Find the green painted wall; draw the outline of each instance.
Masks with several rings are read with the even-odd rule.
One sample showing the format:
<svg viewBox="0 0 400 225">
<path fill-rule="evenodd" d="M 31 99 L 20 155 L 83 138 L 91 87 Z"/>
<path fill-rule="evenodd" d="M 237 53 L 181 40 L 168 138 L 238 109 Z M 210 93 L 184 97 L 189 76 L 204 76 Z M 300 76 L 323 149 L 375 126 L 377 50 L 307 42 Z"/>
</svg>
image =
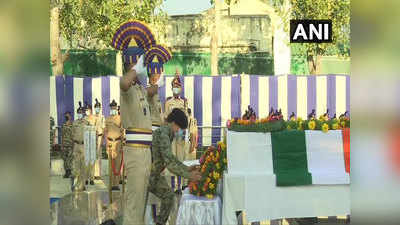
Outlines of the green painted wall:
<svg viewBox="0 0 400 225">
<path fill-rule="evenodd" d="M 107 51 L 100 54 L 94 51 L 71 50 L 69 59 L 64 64 L 64 73 L 67 75 L 90 76 L 94 76 L 115 74 L 115 65 L 116 51 Z M 239 74 L 243 73 L 247 74 L 268 75 L 273 75 L 273 58 L 269 53 L 261 52 L 262 53 L 234 54 L 220 54 L 218 68 L 219 74 Z M 210 75 L 211 71 L 210 64 L 210 53 L 201 53 L 182 52 L 178 53 L 173 53 L 173 58 L 164 66 L 165 74 L 174 74 L 177 67 L 181 73 L 187 75 L 193 75 L 197 74 L 206 75 Z M 321 72 L 325 74 L 350 74 L 350 60 L 345 60 L 334 57 L 328 56 L 322 58 L 322 67 Z M 305 57 L 293 55 L 291 61 L 291 74 L 296 74 L 301 75 L 309 73 L 307 63 Z"/>
</svg>

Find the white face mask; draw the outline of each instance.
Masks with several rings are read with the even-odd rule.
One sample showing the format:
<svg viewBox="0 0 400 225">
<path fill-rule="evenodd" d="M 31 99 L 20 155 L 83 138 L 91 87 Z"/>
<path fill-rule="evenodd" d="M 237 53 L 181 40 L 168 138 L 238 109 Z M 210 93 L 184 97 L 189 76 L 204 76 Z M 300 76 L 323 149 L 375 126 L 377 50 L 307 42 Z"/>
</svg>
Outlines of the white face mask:
<svg viewBox="0 0 400 225">
<path fill-rule="evenodd" d="M 78 113 L 77 115 L 77 119 L 81 119 L 82 118 L 82 114 Z"/>
<path fill-rule="evenodd" d="M 95 108 L 96 115 L 97 114 L 101 113 L 100 112 L 100 108 Z"/>
<path fill-rule="evenodd" d="M 173 93 L 177 95 L 180 94 L 181 90 L 181 88 L 173 88 Z"/>
<path fill-rule="evenodd" d="M 118 112 L 114 109 L 111 110 L 111 115 L 116 115 L 117 113 Z"/>
</svg>

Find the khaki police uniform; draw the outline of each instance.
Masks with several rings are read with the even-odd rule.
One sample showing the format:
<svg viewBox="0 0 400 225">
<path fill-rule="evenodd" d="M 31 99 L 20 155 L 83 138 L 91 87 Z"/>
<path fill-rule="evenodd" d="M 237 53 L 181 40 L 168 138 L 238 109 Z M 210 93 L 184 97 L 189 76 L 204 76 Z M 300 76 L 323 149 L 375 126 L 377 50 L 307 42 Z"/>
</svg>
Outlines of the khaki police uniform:
<svg viewBox="0 0 400 225">
<path fill-rule="evenodd" d="M 142 86 L 135 82 L 127 91 L 120 90 L 120 108 L 122 125 L 125 130 L 126 136 L 126 143 L 123 149 L 124 154 L 125 170 L 127 178 L 125 197 L 126 199 L 123 222 L 124 225 L 133 225 L 144 224 L 144 216 L 146 201 L 146 196 L 148 187 L 151 165 L 151 157 L 152 125 L 149 106 L 147 99 L 147 92 Z"/>
<path fill-rule="evenodd" d="M 89 115 L 84 118 L 88 122 L 88 126 L 90 126 L 86 128 L 93 131 L 92 129 L 96 130 L 96 135 L 97 133 L 97 127 L 98 122 L 97 118 L 93 115 Z M 95 172 L 95 162 L 89 162 L 88 171 L 88 179 L 90 180 L 94 180 Z M 97 146 L 97 136 L 96 138 L 96 148 Z M 98 157 L 96 151 L 96 158 Z M 89 149 L 91 149 L 92 146 L 91 145 Z M 88 154 L 91 155 L 92 153 Z"/>
<path fill-rule="evenodd" d="M 83 191 L 85 188 L 85 182 L 88 178 L 87 177 L 87 167 L 85 164 L 84 140 L 84 129 L 88 124 L 88 122 L 84 119 L 78 119 L 73 122 L 72 132 L 74 145 L 73 150 L 73 165 L 74 187 L 74 191 Z"/>
</svg>

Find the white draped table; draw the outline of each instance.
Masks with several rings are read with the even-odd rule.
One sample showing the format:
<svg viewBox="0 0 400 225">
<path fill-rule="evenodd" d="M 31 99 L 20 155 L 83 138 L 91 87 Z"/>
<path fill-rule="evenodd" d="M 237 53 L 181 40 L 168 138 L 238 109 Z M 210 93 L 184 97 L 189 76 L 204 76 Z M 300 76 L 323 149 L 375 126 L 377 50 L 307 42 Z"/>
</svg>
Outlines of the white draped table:
<svg viewBox="0 0 400 225">
<path fill-rule="evenodd" d="M 221 200 L 219 196 L 217 196 L 213 199 L 208 199 L 204 197 L 199 197 L 189 194 L 189 190 L 185 189 L 184 193 L 180 202 L 176 224 L 179 225 L 221 225 L 221 214 L 222 204 Z"/>
</svg>

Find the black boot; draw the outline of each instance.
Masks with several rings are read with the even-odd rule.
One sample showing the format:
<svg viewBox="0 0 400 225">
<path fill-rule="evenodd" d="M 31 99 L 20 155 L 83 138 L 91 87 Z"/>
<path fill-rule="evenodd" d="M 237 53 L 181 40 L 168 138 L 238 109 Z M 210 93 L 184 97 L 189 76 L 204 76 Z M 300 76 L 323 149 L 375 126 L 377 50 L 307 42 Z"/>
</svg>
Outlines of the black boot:
<svg viewBox="0 0 400 225">
<path fill-rule="evenodd" d="M 71 174 L 71 170 L 69 169 L 67 169 L 65 173 L 64 178 L 70 178 Z"/>
<path fill-rule="evenodd" d="M 87 181 L 86 179 L 85 184 L 88 185 L 88 180 Z"/>
<path fill-rule="evenodd" d="M 90 185 L 94 185 L 94 181 L 92 180 L 90 180 Z"/>
<path fill-rule="evenodd" d="M 112 189 L 114 191 L 120 191 L 120 190 L 119 186 L 113 186 Z"/>
<path fill-rule="evenodd" d="M 101 225 L 116 225 L 116 224 L 112 219 L 108 219 L 110 220 L 107 220 L 100 224 Z"/>
</svg>

